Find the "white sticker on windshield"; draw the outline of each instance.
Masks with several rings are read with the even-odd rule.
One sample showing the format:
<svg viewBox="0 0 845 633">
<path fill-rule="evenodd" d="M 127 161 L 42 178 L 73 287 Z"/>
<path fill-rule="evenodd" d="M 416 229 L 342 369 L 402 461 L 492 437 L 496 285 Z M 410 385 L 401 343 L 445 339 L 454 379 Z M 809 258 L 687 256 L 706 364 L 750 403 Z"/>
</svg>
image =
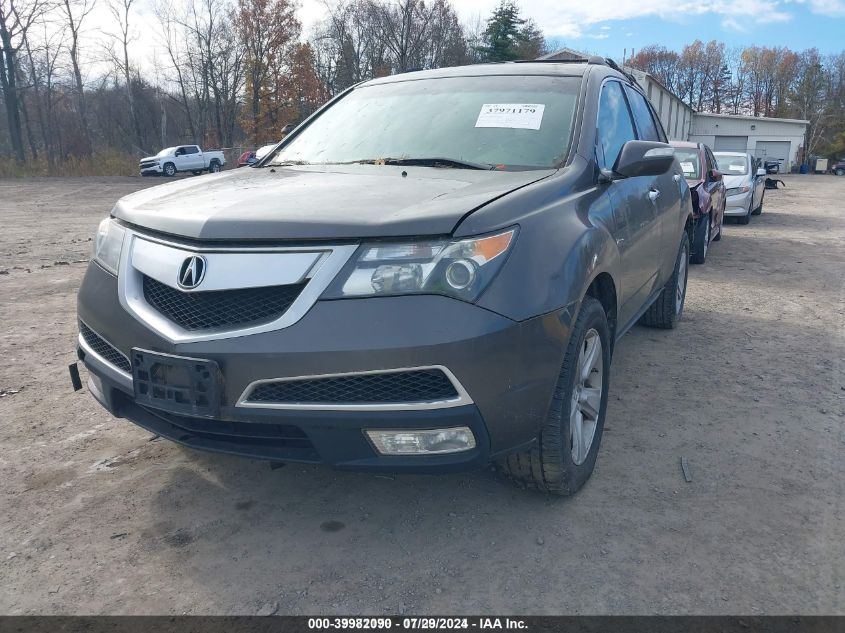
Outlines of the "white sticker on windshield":
<svg viewBox="0 0 845 633">
<path fill-rule="evenodd" d="M 744 165 L 731 164 L 730 166 L 729 164 L 729 170 L 732 171 L 742 172 L 745 169 Z"/>
<path fill-rule="evenodd" d="M 545 104 L 483 104 L 475 125 L 476 128 L 508 128 L 540 130 Z"/>
<path fill-rule="evenodd" d="M 680 162 L 681 168 L 684 173 L 693 173 L 696 171 L 692 162 Z"/>
</svg>

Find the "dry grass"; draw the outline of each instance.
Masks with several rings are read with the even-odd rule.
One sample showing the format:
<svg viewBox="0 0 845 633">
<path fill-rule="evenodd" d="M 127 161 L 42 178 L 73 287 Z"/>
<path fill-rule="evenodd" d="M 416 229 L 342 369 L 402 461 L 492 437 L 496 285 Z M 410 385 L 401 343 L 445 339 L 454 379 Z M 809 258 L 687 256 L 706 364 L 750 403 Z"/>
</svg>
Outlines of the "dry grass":
<svg viewBox="0 0 845 633">
<path fill-rule="evenodd" d="M 0 177 L 7 178 L 19 178 L 37 176 L 55 176 L 74 177 L 97 176 L 138 176 L 138 158 L 132 155 L 119 152 L 105 151 L 96 154 L 89 158 L 81 158 L 71 157 L 50 167 L 45 159 L 21 163 L 9 158 L 0 159 Z"/>
</svg>

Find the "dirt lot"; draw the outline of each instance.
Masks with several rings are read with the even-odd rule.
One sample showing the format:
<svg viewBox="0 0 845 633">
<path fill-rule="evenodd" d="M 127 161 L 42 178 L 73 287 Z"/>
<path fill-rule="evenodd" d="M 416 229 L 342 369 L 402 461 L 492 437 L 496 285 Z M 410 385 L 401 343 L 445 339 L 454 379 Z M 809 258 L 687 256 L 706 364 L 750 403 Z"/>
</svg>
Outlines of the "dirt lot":
<svg viewBox="0 0 845 633">
<path fill-rule="evenodd" d="M 621 613 L 845 613 L 845 518 L 843 514 L 845 387 L 845 177 L 785 177 L 789 188 L 767 193 L 765 212 L 748 227 L 729 225 L 705 266 L 692 268 L 685 319 L 672 333 L 636 327 L 616 349 L 606 431 L 595 474 L 578 496 L 564 501 L 516 489 L 487 471 L 463 475 L 386 477 L 291 465 L 273 471 L 266 463 L 190 452 L 104 413 L 86 391 L 72 393 L 66 367 L 74 359 L 75 299 L 97 223 L 119 196 L 154 183 L 136 178 L 0 181 L 0 447 L 0 613 L 150 614 L 209 613 Z M 694 480 L 686 484 L 678 462 L 687 457 Z"/>
</svg>

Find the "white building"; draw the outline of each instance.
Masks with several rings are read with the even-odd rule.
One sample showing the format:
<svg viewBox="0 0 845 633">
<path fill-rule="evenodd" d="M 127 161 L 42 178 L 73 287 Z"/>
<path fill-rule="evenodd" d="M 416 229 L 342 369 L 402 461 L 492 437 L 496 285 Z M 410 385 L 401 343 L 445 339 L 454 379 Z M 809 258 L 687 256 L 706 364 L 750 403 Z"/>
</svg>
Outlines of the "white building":
<svg viewBox="0 0 845 633">
<path fill-rule="evenodd" d="M 692 127 L 689 133 L 689 141 L 705 143 L 715 151 L 738 151 L 747 152 L 763 160 L 781 159 L 781 172 L 789 172 L 792 166 L 800 161 L 799 150 L 803 145 L 806 127 L 809 122 L 804 120 L 759 117 L 736 115 L 696 113 L 693 118 Z"/>
</svg>

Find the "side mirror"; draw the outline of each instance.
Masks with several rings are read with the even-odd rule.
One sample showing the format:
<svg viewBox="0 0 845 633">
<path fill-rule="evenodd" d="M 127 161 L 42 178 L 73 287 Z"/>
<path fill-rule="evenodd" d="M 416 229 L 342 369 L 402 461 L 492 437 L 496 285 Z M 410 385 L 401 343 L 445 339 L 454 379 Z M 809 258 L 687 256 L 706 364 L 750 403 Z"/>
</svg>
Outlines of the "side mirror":
<svg viewBox="0 0 845 633">
<path fill-rule="evenodd" d="M 709 171 L 709 177 L 713 182 L 718 182 L 724 179 L 722 175 L 718 170 L 714 169 Z"/>
<path fill-rule="evenodd" d="M 766 176 L 767 174 L 766 170 L 763 168 L 759 168 L 756 172 L 756 176 L 760 177 L 762 176 Z"/>
<path fill-rule="evenodd" d="M 655 176 L 665 173 L 673 166 L 675 159 L 673 148 L 667 144 L 650 141 L 631 140 L 624 144 L 612 171 L 622 177 Z"/>
</svg>

